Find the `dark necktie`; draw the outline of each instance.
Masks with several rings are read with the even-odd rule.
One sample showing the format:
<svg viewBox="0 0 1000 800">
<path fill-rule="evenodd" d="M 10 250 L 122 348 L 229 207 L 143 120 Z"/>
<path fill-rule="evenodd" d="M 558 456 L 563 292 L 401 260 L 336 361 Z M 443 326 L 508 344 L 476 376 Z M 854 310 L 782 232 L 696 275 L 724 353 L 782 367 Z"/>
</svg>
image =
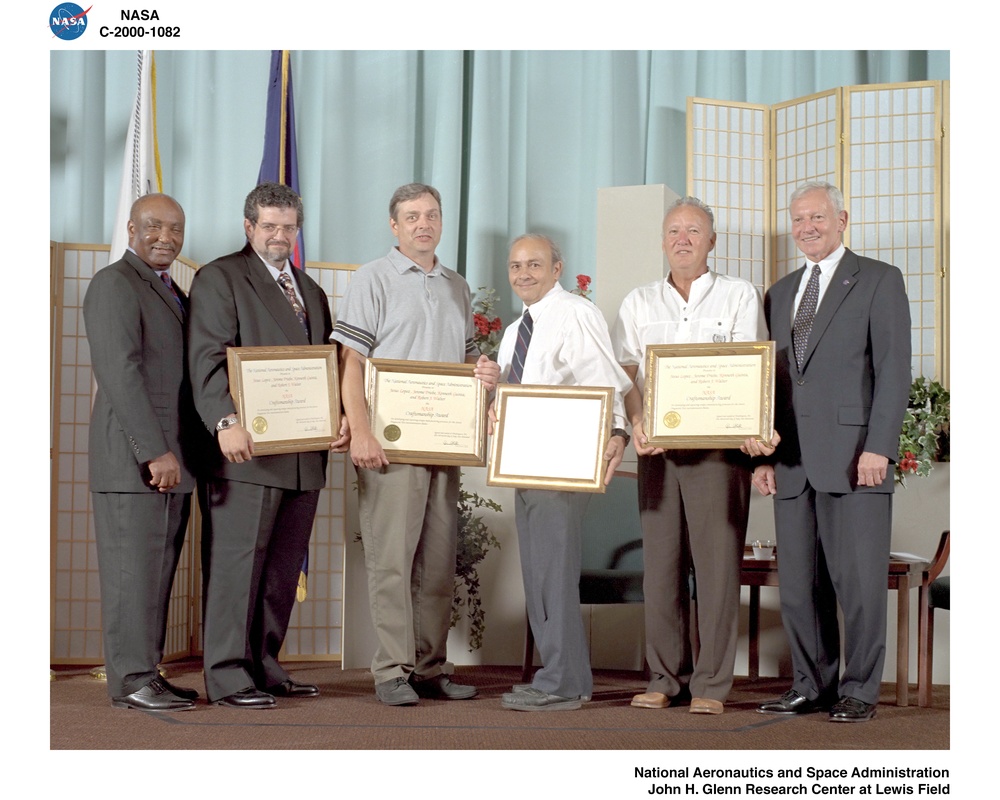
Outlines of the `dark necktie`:
<svg viewBox="0 0 1000 800">
<path fill-rule="evenodd" d="M 168 272 L 166 271 L 160 273 L 160 278 L 167 287 L 174 299 L 183 317 L 184 313 L 184 309 L 183 304 L 173 284 Z"/>
<path fill-rule="evenodd" d="M 291 277 L 286 272 L 282 271 L 279 275 L 277 279 L 283 290 L 292 308 L 308 338 L 309 330 L 307 316 L 306 312 L 296 296 Z"/>
<path fill-rule="evenodd" d="M 521 384 L 526 355 L 533 331 L 533 321 L 527 309 L 523 315 L 518 330 L 510 372 L 508 378 L 508 382 L 514 384 Z"/>
<path fill-rule="evenodd" d="M 810 277 L 796 313 L 793 325 L 793 345 L 797 366 L 801 370 L 818 303 L 820 268 L 817 263 L 812 269 Z"/>
</svg>

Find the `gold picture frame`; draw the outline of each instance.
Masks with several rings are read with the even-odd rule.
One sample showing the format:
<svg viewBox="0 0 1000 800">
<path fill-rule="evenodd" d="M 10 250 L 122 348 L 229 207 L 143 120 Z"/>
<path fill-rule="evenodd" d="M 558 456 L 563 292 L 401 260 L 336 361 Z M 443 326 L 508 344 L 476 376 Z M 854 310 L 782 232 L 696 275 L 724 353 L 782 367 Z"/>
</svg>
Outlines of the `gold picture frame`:
<svg viewBox="0 0 1000 800">
<path fill-rule="evenodd" d="M 253 437 L 255 456 L 329 449 L 331 441 L 339 438 L 341 405 L 339 389 L 339 377 L 336 345 L 227 347 L 227 358 L 230 389 L 240 421 Z"/>
<path fill-rule="evenodd" d="M 379 359 L 367 360 L 365 374 L 365 390 L 371 429 L 391 463 L 435 465 L 485 466 L 486 461 L 486 419 L 487 393 L 483 384 L 474 375 L 475 364 Z"/>
<path fill-rule="evenodd" d="M 495 404 L 496 422 L 488 467 L 487 484 L 495 486 L 603 493 L 606 468 L 605 455 L 611 430 L 614 390 L 610 387 L 580 387 L 508 384 L 500 384 L 497 389 Z"/>
<path fill-rule="evenodd" d="M 649 345 L 646 350 L 643 407 L 643 427 L 649 445 L 671 449 L 716 448 L 738 448 L 748 437 L 770 442 L 774 427 L 775 342 L 771 341 L 701 344 Z"/>
</svg>

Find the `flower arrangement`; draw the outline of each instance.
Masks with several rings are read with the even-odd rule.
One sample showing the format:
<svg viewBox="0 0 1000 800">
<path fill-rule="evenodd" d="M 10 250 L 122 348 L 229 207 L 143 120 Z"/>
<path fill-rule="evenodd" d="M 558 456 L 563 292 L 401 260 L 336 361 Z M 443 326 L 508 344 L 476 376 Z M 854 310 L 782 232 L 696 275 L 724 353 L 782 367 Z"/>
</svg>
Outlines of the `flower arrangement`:
<svg viewBox="0 0 1000 800">
<path fill-rule="evenodd" d="M 477 567 L 492 546 L 500 549 L 500 544 L 476 510 L 484 507 L 496 512 L 502 512 L 501 506 L 494 501 L 483 498 L 475 492 L 467 492 L 463 487 L 460 491 L 458 507 L 459 517 L 458 544 L 450 626 L 454 627 L 461 618 L 463 607 L 471 624 L 469 638 L 470 652 L 481 648 L 485 629 L 485 614 L 479 592 L 480 585 Z"/>
<path fill-rule="evenodd" d="M 493 314 L 493 310 L 497 304 L 496 289 L 479 286 L 473 306 L 474 340 L 481 353 L 490 356 L 495 355 L 499 348 L 503 325 L 499 316 Z"/>
<path fill-rule="evenodd" d="M 904 417 L 895 469 L 895 480 L 904 486 L 907 474 L 926 476 L 932 469 L 934 460 L 947 460 L 947 453 L 942 453 L 943 447 L 942 436 L 946 441 L 950 426 L 950 393 L 938 381 L 931 381 L 924 377 L 917 377 L 911 385 L 908 404 Z"/>
<path fill-rule="evenodd" d="M 591 277 L 585 274 L 578 274 L 576 277 L 577 288 L 571 291 L 585 298 L 590 299 L 591 292 L 590 285 L 592 281 Z"/>
</svg>

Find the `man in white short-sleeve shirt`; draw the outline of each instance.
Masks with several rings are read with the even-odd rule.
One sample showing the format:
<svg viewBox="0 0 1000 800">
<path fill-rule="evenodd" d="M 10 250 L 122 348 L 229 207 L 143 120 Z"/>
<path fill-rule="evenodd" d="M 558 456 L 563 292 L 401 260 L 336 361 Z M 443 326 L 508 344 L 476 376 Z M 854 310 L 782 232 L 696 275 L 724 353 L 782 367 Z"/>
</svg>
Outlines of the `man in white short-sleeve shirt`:
<svg viewBox="0 0 1000 800">
<path fill-rule="evenodd" d="M 671 270 L 665 279 L 634 289 L 623 301 L 612 335 L 618 360 L 635 383 L 635 390 L 626 396 L 626 411 L 632 423 L 634 444 L 638 457 L 639 497 L 644 559 L 644 606 L 648 665 L 651 675 L 647 691 L 632 698 L 633 707 L 662 708 L 690 701 L 691 713 L 721 714 L 733 681 L 740 589 L 739 575 L 748 521 L 750 474 L 748 459 L 737 450 L 664 449 L 649 446 L 641 424 L 646 345 L 684 343 L 719 343 L 767 339 L 760 295 L 748 281 L 709 271 L 708 258 L 716 243 L 712 210 L 695 197 L 678 199 L 664 217 L 662 246 Z M 700 651 L 695 660 L 690 644 L 690 575 L 694 572 Z"/>
</svg>

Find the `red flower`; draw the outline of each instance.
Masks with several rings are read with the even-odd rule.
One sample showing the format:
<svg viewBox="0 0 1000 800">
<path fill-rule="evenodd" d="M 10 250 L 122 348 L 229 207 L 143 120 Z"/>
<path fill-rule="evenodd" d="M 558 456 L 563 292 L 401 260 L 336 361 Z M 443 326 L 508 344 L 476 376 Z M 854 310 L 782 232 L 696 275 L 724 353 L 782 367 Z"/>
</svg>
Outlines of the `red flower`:
<svg viewBox="0 0 1000 800">
<path fill-rule="evenodd" d="M 479 334 L 485 336 L 489 334 L 490 328 L 490 322 L 483 314 L 475 313 L 474 316 L 474 324 Z"/>
<path fill-rule="evenodd" d="M 502 327 L 502 322 L 500 318 L 496 316 L 490 325 L 490 331 L 499 331 Z"/>
<path fill-rule="evenodd" d="M 586 292 L 589 288 L 591 281 L 592 280 L 590 276 L 583 274 L 578 274 L 576 277 L 578 289 L 582 292 Z"/>
</svg>

